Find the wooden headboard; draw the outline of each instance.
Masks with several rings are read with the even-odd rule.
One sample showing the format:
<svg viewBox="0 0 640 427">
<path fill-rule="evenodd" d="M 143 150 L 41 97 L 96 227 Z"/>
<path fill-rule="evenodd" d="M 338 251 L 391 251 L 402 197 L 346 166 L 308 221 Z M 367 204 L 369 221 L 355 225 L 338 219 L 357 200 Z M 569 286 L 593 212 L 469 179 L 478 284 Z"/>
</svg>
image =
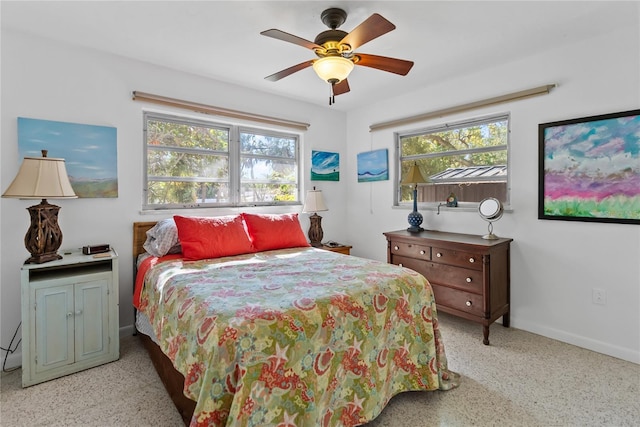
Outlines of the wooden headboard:
<svg viewBox="0 0 640 427">
<path fill-rule="evenodd" d="M 145 233 L 155 225 L 156 225 L 157 221 L 151 221 L 147 222 L 133 222 L 133 252 L 134 266 L 137 259 L 138 255 L 145 252 L 143 246 L 147 237 Z"/>
</svg>

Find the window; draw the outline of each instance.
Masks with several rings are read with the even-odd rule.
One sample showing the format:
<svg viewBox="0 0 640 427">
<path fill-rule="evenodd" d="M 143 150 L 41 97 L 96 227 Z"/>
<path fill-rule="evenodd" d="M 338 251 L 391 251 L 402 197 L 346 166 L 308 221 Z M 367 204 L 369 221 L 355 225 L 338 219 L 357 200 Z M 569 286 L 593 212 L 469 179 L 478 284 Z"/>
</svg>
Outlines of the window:
<svg viewBox="0 0 640 427">
<path fill-rule="evenodd" d="M 450 193 L 454 193 L 459 202 L 478 202 L 487 197 L 495 197 L 504 204 L 508 204 L 508 149 L 509 119 L 508 115 L 496 116 L 434 127 L 415 132 L 397 135 L 398 169 L 396 200 L 399 204 L 413 202 L 413 189 L 408 185 L 400 185 L 402 178 L 413 164 L 417 163 L 425 179 L 430 182 L 418 186 L 417 201 L 438 203 L 445 202 Z"/>
<path fill-rule="evenodd" d="M 230 125 L 153 113 L 144 113 L 144 129 L 146 170 L 144 188 L 144 209 L 153 209 L 207 207 L 222 207 L 299 204 L 299 139 L 297 135 Z"/>
</svg>

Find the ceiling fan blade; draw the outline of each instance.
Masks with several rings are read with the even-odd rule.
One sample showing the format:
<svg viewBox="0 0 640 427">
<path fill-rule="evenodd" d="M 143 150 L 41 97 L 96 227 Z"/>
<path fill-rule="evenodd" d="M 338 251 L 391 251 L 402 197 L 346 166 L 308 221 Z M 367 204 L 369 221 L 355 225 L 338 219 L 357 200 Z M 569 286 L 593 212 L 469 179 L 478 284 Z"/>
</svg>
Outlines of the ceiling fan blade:
<svg viewBox="0 0 640 427">
<path fill-rule="evenodd" d="M 343 38 L 340 43 L 350 45 L 352 50 L 356 50 L 357 48 L 374 39 L 395 29 L 395 25 L 390 22 L 380 15 L 376 13 L 368 18 Z"/>
<path fill-rule="evenodd" d="M 346 78 L 333 86 L 333 94 L 336 95 L 340 95 L 346 93 L 350 91 L 350 87 Z"/>
<path fill-rule="evenodd" d="M 294 73 L 309 67 L 313 65 L 314 60 L 309 60 L 280 71 L 264 78 L 267 80 L 272 81 L 277 81 Z"/>
<path fill-rule="evenodd" d="M 358 53 L 359 60 L 355 64 L 385 71 L 405 76 L 410 70 L 415 62 L 399 59 L 367 54 Z"/>
<path fill-rule="evenodd" d="M 280 40 L 292 43 L 312 50 L 318 48 L 322 49 L 322 47 L 313 42 L 277 29 L 271 29 L 260 32 L 260 34 L 266 36 L 274 38 Z"/>
</svg>

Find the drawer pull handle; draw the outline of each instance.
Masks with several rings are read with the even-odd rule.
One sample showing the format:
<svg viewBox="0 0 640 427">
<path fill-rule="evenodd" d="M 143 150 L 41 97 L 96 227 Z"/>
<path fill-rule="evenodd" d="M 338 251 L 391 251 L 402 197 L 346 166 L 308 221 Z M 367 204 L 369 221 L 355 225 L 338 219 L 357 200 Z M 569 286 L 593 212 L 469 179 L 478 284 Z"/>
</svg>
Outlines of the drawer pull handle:
<svg viewBox="0 0 640 427">
<path fill-rule="evenodd" d="M 75 313 L 77 316 L 82 314 L 82 310 L 77 310 Z"/>
<path fill-rule="evenodd" d="M 437 252 L 436 257 L 438 257 L 438 258 L 443 256 L 442 253 L 438 253 Z"/>
<path fill-rule="evenodd" d="M 466 306 L 470 307 L 472 306 L 472 302 L 470 301 L 466 301 Z"/>
<path fill-rule="evenodd" d="M 471 283 L 472 282 L 472 278 L 471 277 L 467 277 L 466 280 L 467 283 Z"/>
<path fill-rule="evenodd" d="M 474 263 L 475 261 L 476 260 L 472 257 L 468 259 L 470 260 L 469 261 L 470 263 Z"/>
<path fill-rule="evenodd" d="M 399 250 L 399 248 L 396 244 L 396 246 L 394 246 L 394 250 L 397 250 L 395 251 Z"/>
<path fill-rule="evenodd" d="M 422 249 L 420 252 L 421 255 L 424 255 L 425 253 L 424 249 L 423 251 Z"/>
</svg>

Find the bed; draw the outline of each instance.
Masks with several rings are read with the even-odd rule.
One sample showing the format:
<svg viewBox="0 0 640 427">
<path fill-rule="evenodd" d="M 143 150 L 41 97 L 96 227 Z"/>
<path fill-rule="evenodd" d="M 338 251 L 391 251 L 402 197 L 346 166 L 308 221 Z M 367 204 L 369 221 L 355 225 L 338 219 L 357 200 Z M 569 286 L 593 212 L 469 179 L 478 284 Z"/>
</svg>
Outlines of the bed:
<svg viewBox="0 0 640 427">
<path fill-rule="evenodd" d="M 411 270 L 393 265 L 305 246 L 283 248 L 212 258 L 188 260 L 182 252 L 159 257 L 148 255 L 140 262 L 148 232 L 157 222 L 135 222 L 133 226 L 133 253 L 137 272 L 134 304 L 137 308 L 136 327 L 165 386 L 187 425 L 254 426 L 357 426 L 375 419 L 394 395 L 406 391 L 448 390 L 458 385 L 458 375 L 448 370 L 443 341 L 438 328 L 436 308 L 431 288 L 426 278 Z"/>
</svg>

